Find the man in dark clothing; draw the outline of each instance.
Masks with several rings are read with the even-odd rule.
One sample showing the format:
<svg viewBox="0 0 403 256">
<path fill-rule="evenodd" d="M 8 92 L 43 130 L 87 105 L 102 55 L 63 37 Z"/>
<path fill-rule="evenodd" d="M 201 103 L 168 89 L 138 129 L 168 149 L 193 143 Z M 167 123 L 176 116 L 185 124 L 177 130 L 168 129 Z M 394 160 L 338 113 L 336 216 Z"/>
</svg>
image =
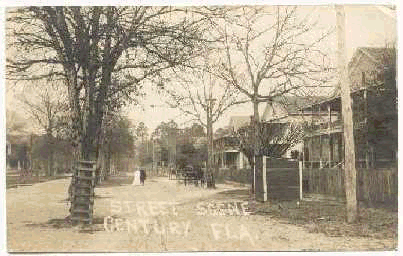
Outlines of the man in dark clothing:
<svg viewBox="0 0 403 256">
<path fill-rule="evenodd" d="M 140 182 L 143 186 L 144 185 L 144 181 L 146 177 L 146 174 L 144 170 L 142 168 L 140 171 Z"/>
</svg>

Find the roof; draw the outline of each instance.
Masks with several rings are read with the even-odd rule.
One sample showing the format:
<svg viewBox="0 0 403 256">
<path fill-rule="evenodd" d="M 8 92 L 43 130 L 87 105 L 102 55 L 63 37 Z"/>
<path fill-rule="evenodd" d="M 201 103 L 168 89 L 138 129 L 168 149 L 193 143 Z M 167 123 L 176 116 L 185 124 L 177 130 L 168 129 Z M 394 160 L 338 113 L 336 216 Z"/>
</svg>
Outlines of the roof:
<svg viewBox="0 0 403 256">
<path fill-rule="evenodd" d="M 30 136 L 28 135 L 13 135 L 7 134 L 7 143 L 14 144 L 29 144 L 30 142 Z"/>
<path fill-rule="evenodd" d="M 249 125 L 251 120 L 251 116 L 232 116 L 231 118 L 230 116 L 230 121 L 229 126 L 235 130 L 237 130 L 242 127 L 245 126 Z"/>
<path fill-rule="evenodd" d="M 359 65 L 359 58 L 362 54 L 366 56 L 375 63 L 383 64 L 384 63 L 388 61 L 387 58 L 393 54 L 395 53 L 395 49 L 391 48 L 381 47 L 361 47 L 357 48 L 352 57 L 351 60 L 348 65 L 348 68 L 351 69 L 355 66 Z"/>
<path fill-rule="evenodd" d="M 232 136 L 232 131 L 233 129 L 231 127 L 227 126 L 223 127 L 225 128 L 220 128 L 215 131 L 213 135 L 213 138 L 216 139 L 228 136 Z"/>
<path fill-rule="evenodd" d="M 289 115 L 290 114 L 298 113 L 301 107 L 305 106 L 309 104 L 313 104 L 319 101 L 321 101 L 327 98 L 328 97 L 320 96 L 301 97 L 293 96 L 282 96 L 277 102 L 281 103 L 286 109 Z"/>
<path fill-rule="evenodd" d="M 207 144 L 207 137 L 203 136 L 205 137 L 194 137 L 194 144 L 199 145 Z"/>
<path fill-rule="evenodd" d="M 313 106 L 315 105 L 327 103 L 333 101 L 341 100 L 340 90 L 335 95 L 331 97 L 327 97 L 321 100 L 314 103 L 308 104 L 304 106 L 301 107 L 301 109 L 308 109 Z M 367 89 L 368 88 L 358 88 L 353 90 L 351 90 L 351 94 L 355 94 Z"/>
<path fill-rule="evenodd" d="M 394 48 L 378 47 L 358 47 L 354 53 L 352 58 L 348 65 L 349 71 L 350 72 L 355 68 L 359 66 L 361 62 L 360 62 L 360 56 L 364 55 L 366 56 L 375 63 L 380 64 L 394 64 L 396 51 Z M 338 85 L 334 93 L 331 97 L 324 97 L 318 101 L 310 103 L 300 106 L 304 108 L 308 108 L 311 106 L 319 103 L 320 104 L 336 100 L 340 98 L 340 89 Z M 365 88 L 355 88 L 351 87 L 351 93 L 357 93 Z"/>
<path fill-rule="evenodd" d="M 280 96 L 275 98 L 272 102 L 268 102 L 265 110 L 262 116 L 262 120 L 268 121 L 281 118 L 287 116 L 299 114 L 301 108 L 308 105 L 311 105 L 317 102 L 325 99 L 327 97 L 321 96 L 302 97 L 292 96 Z"/>
</svg>

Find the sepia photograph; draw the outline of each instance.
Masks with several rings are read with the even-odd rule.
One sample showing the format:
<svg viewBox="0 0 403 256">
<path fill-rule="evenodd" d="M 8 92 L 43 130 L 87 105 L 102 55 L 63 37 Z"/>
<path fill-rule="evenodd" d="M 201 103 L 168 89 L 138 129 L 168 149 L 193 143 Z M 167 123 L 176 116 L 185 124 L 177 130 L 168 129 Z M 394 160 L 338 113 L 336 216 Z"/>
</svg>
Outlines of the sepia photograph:
<svg viewBox="0 0 403 256">
<path fill-rule="evenodd" d="M 112 5 L 29 5 L 4 6 L 3 40 L 4 100 L 4 209 L 5 250 L 9 253 L 85 253 L 278 252 L 398 252 L 398 120 L 397 88 L 398 8 L 393 4 L 300 4 L 258 3 L 228 4 L 224 2 L 151 4 L 146 1 Z"/>
</svg>

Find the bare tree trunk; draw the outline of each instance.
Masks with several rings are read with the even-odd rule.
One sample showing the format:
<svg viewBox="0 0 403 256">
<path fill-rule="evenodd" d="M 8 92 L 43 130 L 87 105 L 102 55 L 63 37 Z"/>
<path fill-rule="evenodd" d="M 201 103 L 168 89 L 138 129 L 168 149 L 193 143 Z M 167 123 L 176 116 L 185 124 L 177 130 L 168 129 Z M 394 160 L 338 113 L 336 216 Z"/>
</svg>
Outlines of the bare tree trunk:
<svg viewBox="0 0 403 256">
<path fill-rule="evenodd" d="M 249 176 L 251 184 L 251 190 L 254 194 L 255 189 L 255 185 L 254 182 L 255 178 L 254 174 L 255 172 L 255 168 L 254 157 L 252 156 L 253 157 L 248 157 L 248 159 L 250 167 L 250 174 Z"/>
<path fill-rule="evenodd" d="M 48 176 L 52 176 L 53 173 L 52 170 L 53 163 L 51 162 L 53 162 L 52 155 L 53 154 L 49 153 L 47 163 L 47 167 L 48 171 L 47 169 Z"/>
<path fill-rule="evenodd" d="M 208 148 L 208 155 L 207 168 L 206 168 L 208 173 L 209 172 L 212 170 L 213 164 L 213 124 L 211 118 L 212 120 L 212 116 L 211 110 L 212 112 L 211 105 L 211 98 L 210 101 L 208 103 L 209 105 L 207 113 L 207 130 Z"/>
<path fill-rule="evenodd" d="M 65 67 L 65 72 L 67 76 L 67 82 L 69 103 L 71 114 L 71 128 L 73 140 L 73 164 L 81 158 L 82 140 L 81 142 L 82 127 L 81 110 L 79 102 L 80 98 L 80 93 L 78 89 L 78 82 L 77 75 L 73 67 Z"/>
<path fill-rule="evenodd" d="M 336 5 L 337 19 L 338 51 L 339 49 L 338 58 L 339 72 L 341 89 L 342 109 L 342 113 L 344 125 L 345 156 L 345 184 L 347 208 L 347 220 L 349 223 L 356 221 L 358 213 L 357 210 L 356 187 L 355 151 L 354 138 L 354 132 L 352 112 L 352 103 L 351 94 L 346 66 L 345 32 L 345 18 L 344 7 L 340 5 Z"/>
<path fill-rule="evenodd" d="M 33 158 L 32 153 L 33 155 L 33 135 L 31 132 L 30 139 L 29 155 L 29 166 L 32 173 L 33 170 Z"/>
<path fill-rule="evenodd" d="M 48 176 L 52 176 L 53 174 L 53 150 L 52 139 L 52 135 L 49 129 L 48 128 L 47 135 L 47 141 L 48 153 L 47 166 L 47 170 Z"/>
<path fill-rule="evenodd" d="M 262 164 L 262 158 L 259 153 L 261 141 L 260 143 L 259 138 L 259 121 L 260 121 L 258 109 L 259 103 L 256 98 L 253 101 L 254 115 L 253 119 L 254 143 L 254 178 L 252 188 L 253 186 L 253 192 L 255 195 L 259 194 L 263 191 L 260 182 L 260 178 L 262 174 L 262 168 L 261 162 Z M 255 95 L 257 95 L 257 92 L 255 92 Z"/>
</svg>

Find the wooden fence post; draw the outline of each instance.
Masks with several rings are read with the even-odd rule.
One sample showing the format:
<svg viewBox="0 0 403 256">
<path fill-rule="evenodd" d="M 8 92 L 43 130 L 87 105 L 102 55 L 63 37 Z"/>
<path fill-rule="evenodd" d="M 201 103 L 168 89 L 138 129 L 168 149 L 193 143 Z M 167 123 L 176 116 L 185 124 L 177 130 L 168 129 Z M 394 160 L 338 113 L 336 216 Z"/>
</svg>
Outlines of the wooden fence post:
<svg viewBox="0 0 403 256">
<path fill-rule="evenodd" d="M 266 174 L 267 170 L 267 166 L 266 162 L 267 158 L 266 156 L 263 156 L 263 165 L 262 169 L 263 173 L 263 202 L 266 202 L 267 200 L 267 172 Z"/>
<path fill-rule="evenodd" d="M 303 172 L 302 174 L 303 168 L 303 163 L 300 159 L 299 164 L 299 198 L 301 202 L 303 197 L 303 196 L 302 192 L 303 193 L 302 185 L 303 181 Z"/>
</svg>

